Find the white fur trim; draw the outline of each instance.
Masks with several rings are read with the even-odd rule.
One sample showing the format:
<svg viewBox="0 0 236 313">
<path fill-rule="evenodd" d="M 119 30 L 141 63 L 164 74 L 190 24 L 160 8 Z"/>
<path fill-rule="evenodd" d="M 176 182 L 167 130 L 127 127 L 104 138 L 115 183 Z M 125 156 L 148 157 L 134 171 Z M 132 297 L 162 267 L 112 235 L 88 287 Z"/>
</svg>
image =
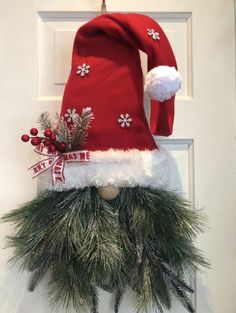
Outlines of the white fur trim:
<svg viewBox="0 0 236 313">
<path fill-rule="evenodd" d="M 178 71 L 176 71 L 175 67 L 163 66 L 158 66 L 149 71 L 146 76 L 145 85 L 145 91 L 147 92 L 151 99 L 156 100 L 162 102 L 171 98 L 181 87 L 181 77 Z"/>
<path fill-rule="evenodd" d="M 59 191 L 72 189 L 75 188 L 82 188 L 88 186 L 95 186 L 97 187 L 111 185 L 119 187 L 133 187 L 137 186 L 158 188 L 166 186 L 168 178 L 168 154 L 164 149 L 160 148 L 157 150 L 148 151 L 150 150 L 141 151 L 136 149 L 132 149 L 127 151 L 117 150 L 110 149 L 106 151 L 100 151 L 90 152 L 91 161 L 87 163 L 66 163 L 65 165 L 64 172 L 65 182 L 52 185 L 51 171 L 48 170 L 39 176 L 39 191 L 50 190 L 55 190 Z"/>
</svg>

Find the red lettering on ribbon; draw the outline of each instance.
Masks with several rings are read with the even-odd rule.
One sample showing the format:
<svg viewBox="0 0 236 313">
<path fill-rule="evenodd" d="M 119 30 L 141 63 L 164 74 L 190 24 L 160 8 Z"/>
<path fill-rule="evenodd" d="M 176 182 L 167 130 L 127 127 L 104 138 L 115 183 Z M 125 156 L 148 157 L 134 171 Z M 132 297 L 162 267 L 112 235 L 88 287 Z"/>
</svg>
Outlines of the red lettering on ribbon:
<svg viewBox="0 0 236 313">
<path fill-rule="evenodd" d="M 36 147 L 35 152 L 36 152 L 44 156 L 49 156 L 49 158 L 41 161 L 35 164 L 31 167 L 29 168 L 33 173 L 32 179 L 38 176 L 44 172 L 45 171 L 51 168 L 52 178 L 53 184 L 57 183 L 58 182 L 64 182 L 65 180 L 64 175 L 64 171 L 65 163 L 78 162 L 89 162 L 90 156 L 90 155 L 89 151 L 83 150 L 85 151 L 77 151 L 62 153 L 57 152 L 53 154 L 48 153 L 47 148 L 42 144 L 41 144 Z"/>
</svg>

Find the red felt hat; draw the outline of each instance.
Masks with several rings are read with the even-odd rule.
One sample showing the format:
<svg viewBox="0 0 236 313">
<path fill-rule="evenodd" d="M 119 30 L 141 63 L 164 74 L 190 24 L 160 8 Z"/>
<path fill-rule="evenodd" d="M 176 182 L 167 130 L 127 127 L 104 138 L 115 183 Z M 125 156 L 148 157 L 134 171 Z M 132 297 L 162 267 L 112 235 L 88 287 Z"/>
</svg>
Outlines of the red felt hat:
<svg viewBox="0 0 236 313">
<path fill-rule="evenodd" d="M 159 24 L 149 17 L 141 14 L 117 14 L 105 14 L 97 17 L 84 25 L 78 30 L 74 41 L 71 70 L 64 94 L 61 113 L 69 125 L 76 116 L 80 115 L 83 109 L 90 107 L 94 115 L 85 145 L 83 149 L 90 151 L 90 162 L 85 164 L 67 164 L 64 170 L 65 183 L 51 187 L 58 190 L 90 186 L 104 186 L 108 185 L 123 186 L 145 186 L 160 187 L 166 182 L 166 154 L 154 141 L 152 134 L 166 136 L 171 135 L 174 117 L 174 97 L 181 84 L 181 79 L 177 69 L 175 58 L 168 39 Z M 143 103 L 144 93 L 144 87 L 151 100 L 151 111 L 150 130 L 145 116 Z M 148 57 L 148 73 L 144 83 L 140 59 L 139 50 L 144 51 Z M 47 188 L 50 184 L 50 178 L 44 180 Z"/>
</svg>

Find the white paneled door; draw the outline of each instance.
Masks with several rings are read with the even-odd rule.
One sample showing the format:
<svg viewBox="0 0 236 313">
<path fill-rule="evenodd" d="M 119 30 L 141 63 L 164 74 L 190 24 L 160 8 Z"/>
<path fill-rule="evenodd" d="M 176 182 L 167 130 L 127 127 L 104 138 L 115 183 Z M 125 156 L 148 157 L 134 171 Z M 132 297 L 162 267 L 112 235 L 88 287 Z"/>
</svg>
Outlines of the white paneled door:
<svg viewBox="0 0 236 313">
<path fill-rule="evenodd" d="M 236 313 L 235 295 L 236 288 L 236 146 L 235 61 L 235 35 L 234 4 L 233 0 L 198 1 L 194 0 L 144 0 L 107 1 L 108 12 L 140 12 L 151 16 L 162 25 L 173 47 L 183 79 L 183 88 L 177 95 L 174 134 L 169 138 L 156 138 L 171 152 L 171 168 L 170 186 L 184 192 L 200 207 L 204 207 L 209 219 L 207 232 L 199 237 L 198 244 L 212 263 L 212 269 L 197 275 L 195 301 L 197 313 Z M 33 198 L 37 189 L 37 184 L 26 170 L 37 159 L 29 145 L 23 146 L 19 139 L 20 135 L 35 125 L 39 113 L 43 111 L 59 111 L 64 87 L 69 73 L 73 38 L 76 31 L 82 24 L 99 14 L 101 1 L 97 0 L 12 0 L 0 0 L 0 89 L 1 121 L 0 125 L 1 145 L 0 163 L 1 167 L 0 209 L 2 214 Z M 17 269 L 8 265 L 6 260 L 12 252 L 8 249 L 0 252 L 0 313 L 51 313 L 42 287 L 31 295 L 27 290 L 27 274 L 18 273 Z M 102 292 L 100 307 L 101 313 L 112 313 L 111 297 Z M 121 307 L 121 313 L 131 313 L 134 299 L 130 291 L 126 296 Z M 5 246 L 4 237 L 11 232 L 11 225 L 1 225 L 0 232 L 1 248 Z M 178 304 L 173 311 L 177 313 L 187 312 Z M 145 65 L 145 57 L 142 53 L 142 61 Z"/>
</svg>

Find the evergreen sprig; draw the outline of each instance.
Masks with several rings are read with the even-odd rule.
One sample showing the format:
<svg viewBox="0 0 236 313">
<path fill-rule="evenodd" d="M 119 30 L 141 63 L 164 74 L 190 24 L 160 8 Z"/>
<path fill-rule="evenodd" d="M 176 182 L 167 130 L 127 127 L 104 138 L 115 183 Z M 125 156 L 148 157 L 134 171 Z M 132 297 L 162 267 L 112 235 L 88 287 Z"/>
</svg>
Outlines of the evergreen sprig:
<svg viewBox="0 0 236 313">
<path fill-rule="evenodd" d="M 57 113 L 56 116 L 56 120 L 55 124 L 51 119 L 48 112 L 44 112 L 39 116 L 38 122 L 40 126 L 40 130 L 44 131 L 44 130 L 48 129 L 52 130 L 56 137 L 57 142 L 66 143 L 66 151 L 73 151 L 81 149 L 85 145 L 88 135 L 88 131 L 90 127 L 91 122 L 94 118 L 94 115 L 90 107 L 87 107 L 82 109 L 81 115 L 76 114 L 73 119 L 72 124 L 68 125 L 64 118 Z"/>
<path fill-rule="evenodd" d="M 96 281 L 102 281 L 103 277 L 115 270 L 123 262 L 121 250 L 118 243 L 118 230 L 117 213 L 107 202 L 100 198 L 96 190 L 93 190 L 91 200 L 91 216 L 86 226 L 83 244 L 81 251 L 81 258 L 87 270 Z"/>
<path fill-rule="evenodd" d="M 70 130 L 66 122 L 63 117 L 62 117 L 58 114 L 56 114 L 56 119 L 57 121 L 55 131 L 56 137 L 59 142 L 65 142 L 69 150 L 71 150 L 71 141 Z"/>
<path fill-rule="evenodd" d="M 77 149 L 81 147 L 85 144 L 88 134 L 88 130 L 90 126 L 91 121 L 95 118 L 92 111 L 90 107 L 87 107 L 82 110 L 81 116 L 77 115 L 74 121 L 73 125 L 71 129 L 71 145 L 72 149 Z"/>
<path fill-rule="evenodd" d="M 51 119 L 48 112 L 44 112 L 42 113 L 41 113 L 38 119 L 38 121 L 37 121 L 40 127 L 40 131 L 41 129 L 42 131 L 48 128 L 53 128 L 54 126 L 54 124 Z"/>
<path fill-rule="evenodd" d="M 194 311 L 191 302 L 190 295 L 193 291 L 187 282 L 186 273 L 209 265 L 195 245 L 193 240 L 198 233 L 203 231 L 204 217 L 201 212 L 192 208 L 191 204 L 181 196 L 171 191 L 137 187 L 133 188 L 122 188 L 117 198 L 111 201 L 106 201 L 99 197 L 96 187 L 89 187 L 82 189 L 58 192 L 50 191 L 39 194 L 36 198 L 19 209 L 9 213 L 2 218 L 3 222 L 10 222 L 15 224 L 15 232 L 8 239 L 9 245 L 14 248 L 14 253 L 10 261 L 18 263 L 21 269 L 33 272 L 29 287 L 32 291 L 47 273 L 48 279 L 48 292 L 53 306 L 62 305 L 66 310 L 73 306 L 78 313 L 83 308 L 89 308 L 91 313 L 98 313 L 98 305 L 97 286 L 115 294 L 115 300 L 114 311 L 118 313 L 119 307 L 127 286 L 131 286 L 137 296 L 137 311 L 147 310 L 151 308 L 157 308 L 161 311 L 171 308 L 173 297 L 177 297 L 190 312 Z"/>
</svg>

